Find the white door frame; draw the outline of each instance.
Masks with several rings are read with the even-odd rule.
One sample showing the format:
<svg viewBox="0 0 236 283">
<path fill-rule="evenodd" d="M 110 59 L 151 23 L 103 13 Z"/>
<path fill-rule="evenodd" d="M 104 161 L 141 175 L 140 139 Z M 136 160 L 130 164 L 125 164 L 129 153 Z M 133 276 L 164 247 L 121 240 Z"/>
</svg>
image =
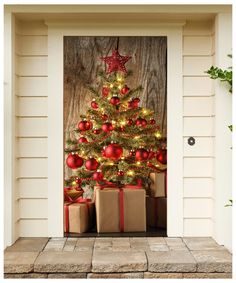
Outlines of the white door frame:
<svg viewBox="0 0 236 283">
<path fill-rule="evenodd" d="M 129 24 L 124 23 L 111 26 L 109 23 L 95 24 L 55 21 L 47 21 L 48 29 L 48 107 L 49 111 L 48 116 L 48 237 L 63 237 L 63 168 L 64 164 L 63 151 L 63 81 L 63 36 L 167 36 L 167 127 L 168 139 L 167 143 L 168 153 L 168 173 L 167 180 L 168 184 L 167 223 L 167 233 L 169 237 L 174 237 L 183 236 L 183 125 L 182 70 L 182 26 L 186 23 L 182 21 L 170 22 L 157 22 L 147 24 L 143 23 Z"/>
</svg>

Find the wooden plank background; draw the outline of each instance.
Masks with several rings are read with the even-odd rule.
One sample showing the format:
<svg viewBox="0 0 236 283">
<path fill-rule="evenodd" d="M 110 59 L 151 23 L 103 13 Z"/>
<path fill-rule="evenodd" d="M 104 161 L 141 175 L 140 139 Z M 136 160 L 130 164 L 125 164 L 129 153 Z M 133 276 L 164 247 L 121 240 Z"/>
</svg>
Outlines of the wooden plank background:
<svg viewBox="0 0 236 283">
<path fill-rule="evenodd" d="M 141 96 L 141 105 L 154 110 L 155 112 L 155 117 L 159 122 L 163 135 L 166 136 L 167 116 L 167 109 L 166 105 L 167 99 L 166 95 L 167 55 L 167 41 L 166 37 L 71 37 L 69 36 L 64 38 L 64 128 L 65 132 L 72 130 L 76 125 L 79 120 L 79 115 L 84 114 L 90 105 L 91 97 L 87 87 L 88 84 L 95 85 L 97 71 L 105 66 L 99 57 L 110 55 L 112 51 L 116 48 L 117 44 L 121 55 L 131 55 L 132 59 L 126 64 L 127 69 L 132 69 L 133 75 L 127 79 L 128 85 L 132 88 L 142 85 L 144 89 Z"/>
</svg>

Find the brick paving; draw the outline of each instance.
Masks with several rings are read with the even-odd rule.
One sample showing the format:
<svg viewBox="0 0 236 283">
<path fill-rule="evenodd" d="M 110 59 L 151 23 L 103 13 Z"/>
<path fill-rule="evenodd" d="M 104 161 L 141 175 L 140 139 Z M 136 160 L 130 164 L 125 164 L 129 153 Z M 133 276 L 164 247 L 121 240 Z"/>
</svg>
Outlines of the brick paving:
<svg viewBox="0 0 236 283">
<path fill-rule="evenodd" d="M 16 241 L 14 245 L 5 249 L 4 254 L 4 277 L 7 278 L 232 278 L 232 255 L 224 247 L 219 245 L 211 238 L 194 238 L 190 237 L 184 238 L 144 237 L 126 237 L 122 238 L 110 237 L 96 237 L 92 238 L 22 238 Z"/>
</svg>

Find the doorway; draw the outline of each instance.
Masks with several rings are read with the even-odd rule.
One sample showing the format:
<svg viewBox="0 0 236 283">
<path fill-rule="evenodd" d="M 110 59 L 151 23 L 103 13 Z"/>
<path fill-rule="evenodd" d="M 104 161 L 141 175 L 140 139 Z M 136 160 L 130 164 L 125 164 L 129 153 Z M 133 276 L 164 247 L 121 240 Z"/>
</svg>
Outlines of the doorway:
<svg viewBox="0 0 236 283">
<path fill-rule="evenodd" d="M 131 89 L 138 85 L 142 85 L 143 89 L 140 98 L 140 106 L 154 111 L 154 118 L 157 123 L 161 133 L 162 147 L 166 149 L 167 141 L 167 37 L 163 36 L 156 37 L 152 36 L 144 37 L 137 36 L 129 37 L 124 36 L 114 37 L 70 36 L 64 36 L 64 140 L 65 142 L 71 139 L 71 134 L 76 128 L 81 115 L 85 114 L 90 106 L 91 100 L 91 94 L 88 87 L 96 84 L 96 78 L 100 68 L 104 67 L 100 57 L 110 55 L 113 49 L 118 49 L 121 54 L 133 56 L 127 65 L 129 70 L 132 70 L 133 74 L 127 80 Z M 160 205 L 155 204 L 151 211 L 147 212 L 147 233 L 130 233 L 134 236 L 143 236 L 145 235 L 162 236 L 166 235 L 166 227 L 167 199 L 163 203 L 163 199 Z M 160 217 L 165 219 L 165 224 L 159 225 L 154 221 L 149 221 L 148 214 L 157 214 L 157 208 Z M 83 198 L 93 198 L 93 189 L 90 185 L 83 184 Z M 166 177 L 158 176 L 162 182 L 161 186 L 166 186 L 162 190 L 163 196 L 159 191 L 159 197 L 167 198 Z M 64 171 L 65 181 L 72 175 L 73 170 L 65 166 Z M 94 235 L 96 232 L 96 226 L 81 235 L 82 236 Z M 157 185 L 146 182 L 147 195 L 150 188 Z M 77 236 L 79 234 L 69 233 L 69 236 Z M 127 237 L 127 233 L 119 233 L 119 236 L 123 235 Z M 106 234 L 100 233 L 100 236 L 111 235 L 110 233 Z M 159 175 L 167 174 L 163 171 Z"/>
</svg>

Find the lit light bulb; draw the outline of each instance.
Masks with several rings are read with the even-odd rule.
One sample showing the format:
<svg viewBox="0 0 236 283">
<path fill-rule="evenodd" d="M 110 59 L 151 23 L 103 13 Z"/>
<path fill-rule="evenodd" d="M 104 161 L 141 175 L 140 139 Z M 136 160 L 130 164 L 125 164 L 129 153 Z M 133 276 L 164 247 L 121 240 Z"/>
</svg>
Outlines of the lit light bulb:
<svg viewBox="0 0 236 283">
<path fill-rule="evenodd" d="M 139 165 L 142 163 L 139 161 L 137 161 L 136 164 Z"/>
<path fill-rule="evenodd" d="M 115 86 L 112 84 L 110 84 L 110 88 L 113 88 Z"/>
<path fill-rule="evenodd" d="M 139 136 L 135 136 L 134 139 L 139 139 L 141 137 Z"/>
<path fill-rule="evenodd" d="M 122 90 L 120 89 L 122 89 L 122 85 L 118 85 L 118 89 Z"/>
<path fill-rule="evenodd" d="M 126 126 L 126 121 L 121 121 L 120 124 L 124 126 L 125 124 Z"/>
<path fill-rule="evenodd" d="M 155 133 L 155 135 L 157 138 L 161 138 L 162 136 L 160 132 L 159 131 Z"/>
<path fill-rule="evenodd" d="M 122 155 L 121 160 L 124 160 L 126 158 L 123 156 Z"/>
<path fill-rule="evenodd" d="M 81 151 L 82 156 L 85 152 L 86 151 Z"/>
<path fill-rule="evenodd" d="M 73 180 L 72 185 L 76 185 L 77 184 L 75 180 L 74 182 Z"/>
<path fill-rule="evenodd" d="M 127 173 L 127 175 L 132 176 L 134 175 L 134 171 L 133 170 L 129 170 Z"/>
<path fill-rule="evenodd" d="M 111 166 L 115 164 L 112 162 L 110 162 L 109 165 L 111 165 Z"/>
<path fill-rule="evenodd" d="M 147 110 L 145 109 L 144 108 L 142 112 L 144 113 L 142 114 L 147 114 Z"/>
<path fill-rule="evenodd" d="M 114 120 L 112 120 L 112 124 L 116 124 L 116 121 Z"/>
<path fill-rule="evenodd" d="M 120 82 L 124 79 L 120 76 L 117 76 L 117 81 Z"/>
<path fill-rule="evenodd" d="M 97 160 L 100 161 L 103 159 L 100 157 L 98 157 Z M 97 169 L 97 171 L 98 171 L 98 170 Z"/>
</svg>

